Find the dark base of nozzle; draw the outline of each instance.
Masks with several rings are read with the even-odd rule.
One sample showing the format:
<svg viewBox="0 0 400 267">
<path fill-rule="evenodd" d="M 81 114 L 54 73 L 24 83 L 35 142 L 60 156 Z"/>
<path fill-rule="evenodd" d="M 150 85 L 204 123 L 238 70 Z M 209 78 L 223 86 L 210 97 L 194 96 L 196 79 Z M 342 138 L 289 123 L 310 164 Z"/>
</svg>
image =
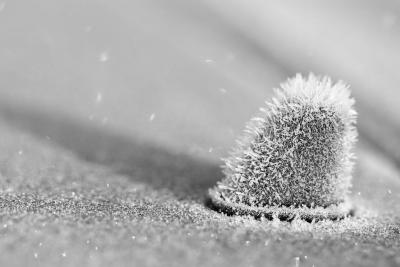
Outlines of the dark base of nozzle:
<svg viewBox="0 0 400 267">
<path fill-rule="evenodd" d="M 342 203 L 338 205 L 332 205 L 326 208 L 318 207 L 313 208 L 303 207 L 299 208 L 291 207 L 270 206 L 266 207 L 253 207 L 248 205 L 229 202 L 222 199 L 215 191 L 211 190 L 206 201 L 206 206 L 214 210 L 225 214 L 231 216 L 237 215 L 242 216 L 251 216 L 257 219 L 265 218 L 271 220 L 277 218 L 281 220 L 291 222 L 294 218 L 299 218 L 308 222 L 315 222 L 323 220 L 330 220 L 337 221 L 354 215 L 354 210 L 349 203 Z"/>
</svg>

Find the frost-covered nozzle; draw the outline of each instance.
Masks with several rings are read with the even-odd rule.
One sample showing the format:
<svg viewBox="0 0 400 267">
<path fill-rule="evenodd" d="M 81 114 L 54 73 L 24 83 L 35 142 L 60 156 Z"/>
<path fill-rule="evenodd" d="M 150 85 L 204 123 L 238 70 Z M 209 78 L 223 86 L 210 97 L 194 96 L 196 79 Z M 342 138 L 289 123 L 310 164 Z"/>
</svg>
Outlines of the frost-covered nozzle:
<svg viewBox="0 0 400 267">
<path fill-rule="evenodd" d="M 339 218 L 344 216 L 350 211 L 346 201 L 351 184 L 353 160 L 352 148 L 356 140 L 357 134 L 355 126 L 356 113 L 353 107 L 354 101 L 347 86 L 341 82 L 333 84 L 328 77 L 319 78 L 311 74 L 306 79 L 299 75 L 283 84 L 276 91 L 276 96 L 261 109 L 261 113 L 249 122 L 244 133 L 231 154 L 225 161 L 224 170 L 225 178 L 221 181 L 209 192 L 213 205 L 220 210 L 238 214 L 247 214 L 271 216 L 275 214 L 284 218 L 299 215 L 305 219 L 322 218 Z"/>
</svg>

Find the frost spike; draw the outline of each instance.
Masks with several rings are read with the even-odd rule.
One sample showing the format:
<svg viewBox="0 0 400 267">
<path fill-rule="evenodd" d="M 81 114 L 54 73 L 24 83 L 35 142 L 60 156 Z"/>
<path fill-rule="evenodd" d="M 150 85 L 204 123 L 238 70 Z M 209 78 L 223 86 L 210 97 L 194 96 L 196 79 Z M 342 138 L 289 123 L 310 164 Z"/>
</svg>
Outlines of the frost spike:
<svg viewBox="0 0 400 267">
<path fill-rule="evenodd" d="M 260 114 L 248 123 L 243 134 L 228 158 L 224 160 L 223 172 L 225 176 L 209 193 L 213 205 L 220 210 L 240 214 L 289 217 L 298 216 L 310 220 L 330 218 L 335 219 L 344 217 L 349 211 L 347 196 L 351 186 L 353 159 L 352 149 L 357 137 L 356 124 L 356 113 L 353 107 L 355 100 L 351 98 L 348 86 L 340 81 L 334 84 L 329 77 L 318 77 L 311 74 L 305 79 L 298 73 L 295 77 L 282 84 L 280 89 L 275 89 L 275 97 L 260 109 Z"/>
</svg>

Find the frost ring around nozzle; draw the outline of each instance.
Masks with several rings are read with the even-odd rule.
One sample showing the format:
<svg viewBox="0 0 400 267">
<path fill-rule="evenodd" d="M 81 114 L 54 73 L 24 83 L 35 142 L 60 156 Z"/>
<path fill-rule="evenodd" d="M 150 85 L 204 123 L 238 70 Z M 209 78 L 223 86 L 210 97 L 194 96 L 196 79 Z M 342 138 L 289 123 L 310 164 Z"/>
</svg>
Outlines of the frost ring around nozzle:
<svg viewBox="0 0 400 267">
<path fill-rule="evenodd" d="M 310 208 L 305 206 L 303 207 L 281 207 L 277 206 L 255 207 L 243 204 L 224 201 L 215 190 L 211 189 L 207 198 L 206 205 L 210 208 L 221 213 L 231 216 L 233 215 L 244 216 L 251 216 L 257 219 L 265 218 L 271 220 L 277 218 L 283 221 L 291 221 L 296 218 L 304 220 L 308 222 L 317 222 L 323 220 L 333 220 L 331 221 L 341 220 L 347 217 L 353 216 L 355 211 L 349 202 L 344 202 L 337 205 L 332 205 L 325 208 L 319 207 Z"/>
<path fill-rule="evenodd" d="M 356 121 L 356 112 L 353 107 L 354 103 L 347 85 L 341 82 L 333 84 L 328 77 L 317 77 L 311 74 L 306 79 L 299 75 L 283 84 L 276 91 L 276 96 L 262 108 L 260 114 L 251 120 L 247 125 L 243 135 L 239 140 L 228 158 L 224 159 L 223 172 L 225 176 L 209 193 L 211 207 L 229 214 L 249 215 L 269 217 L 274 216 L 289 219 L 295 216 L 308 220 L 317 219 L 341 219 L 352 213 L 348 203 L 348 195 L 351 185 L 354 156 L 352 150 L 357 138 Z"/>
</svg>

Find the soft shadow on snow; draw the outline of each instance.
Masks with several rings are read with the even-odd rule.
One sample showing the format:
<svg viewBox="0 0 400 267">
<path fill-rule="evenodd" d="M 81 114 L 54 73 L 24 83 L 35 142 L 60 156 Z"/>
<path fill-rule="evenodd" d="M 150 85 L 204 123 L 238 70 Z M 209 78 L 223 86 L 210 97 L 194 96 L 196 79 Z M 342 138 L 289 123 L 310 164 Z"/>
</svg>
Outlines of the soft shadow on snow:
<svg viewBox="0 0 400 267">
<path fill-rule="evenodd" d="M 138 138 L 117 133 L 79 121 L 61 113 L 45 111 L 34 108 L 1 102 L 0 107 L 0 115 L 11 125 L 28 132 L 41 139 L 49 138 L 54 143 L 73 152 L 80 158 L 89 162 L 100 164 L 109 168 L 116 173 L 128 176 L 134 181 L 146 183 L 155 189 L 168 189 L 179 199 L 203 199 L 209 187 L 213 186 L 217 180 L 221 177 L 220 170 L 217 163 L 210 162 L 185 154 L 170 151 L 160 146 Z"/>
</svg>

